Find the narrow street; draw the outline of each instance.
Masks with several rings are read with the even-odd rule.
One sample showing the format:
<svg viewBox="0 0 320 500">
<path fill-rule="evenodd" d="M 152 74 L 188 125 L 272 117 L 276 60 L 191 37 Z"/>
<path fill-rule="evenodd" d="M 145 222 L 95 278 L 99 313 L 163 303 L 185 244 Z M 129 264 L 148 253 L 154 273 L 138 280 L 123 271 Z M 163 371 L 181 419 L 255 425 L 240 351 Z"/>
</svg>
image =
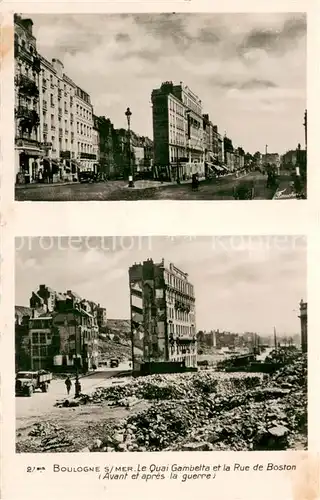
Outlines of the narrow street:
<svg viewBox="0 0 320 500">
<path fill-rule="evenodd" d="M 53 415 L 57 409 L 54 406 L 57 400 L 68 399 L 66 388 L 64 382 L 64 378 L 60 379 L 51 380 L 48 393 L 44 393 L 37 391 L 30 397 L 16 397 L 16 429 L 27 427 L 40 420 Z M 93 373 L 80 379 L 81 387 L 81 391 L 87 394 L 90 394 L 95 391 L 97 387 L 106 387 L 112 385 L 113 380 L 109 380 L 128 369 L 128 365 L 124 364 L 115 370 L 113 369 L 100 370 Z M 69 399 L 74 399 L 74 379 L 72 378 L 72 384 Z M 58 413 L 62 411 L 58 409 Z"/>
<path fill-rule="evenodd" d="M 60 185 L 36 185 L 20 186 L 16 188 L 16 200 L 21 201 L 115 201 L 160 200 L 233 200 L 233 192 L 234 186 L 239 184 L 253 181 L 255 190 L 254 199 L 272 199 L 274 194 L 274 190 L 266 187 L 267 177 L 258 172 L 251 172 L 238 179 L 233 175 L 217 179 L 201 181 L 198 191 L 192 191 L 191 187 L 191 183 L 173 184 L 166 184 L 162 185 L 156 181 L 136 181 L 136 188 L 128 188 L 128 181 L 111 181 L 104 183 L 78 184 L 80 183 Z M 290 184 L 290 176 L 280 176 L 281 189 L 289 188 Z"/>
</svg>

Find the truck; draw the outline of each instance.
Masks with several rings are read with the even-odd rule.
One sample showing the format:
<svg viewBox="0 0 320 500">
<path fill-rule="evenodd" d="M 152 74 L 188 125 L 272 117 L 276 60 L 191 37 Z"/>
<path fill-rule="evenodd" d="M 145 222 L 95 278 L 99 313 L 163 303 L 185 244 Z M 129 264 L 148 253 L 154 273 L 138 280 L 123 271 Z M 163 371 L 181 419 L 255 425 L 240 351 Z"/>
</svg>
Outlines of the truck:
<svg viewBox="0 0 320 500">
<path fill-rule="evenodd" d="M 110 360 L 110 366 L 111 368 L 115 368 L 119 367 L 119 360 L 116 358 L 114 358 Z"/>
<path fill-rule="evenodd" d="M 44 370 L 40 370 L 36 371 L 21 371 L 16 374 L 15 389 L 16 396 L 22 395 L 26 396 L 31 397 L 34 392 L 39 389 L 44 393 L 48 392 L 49 385 L 52 379 L 52 373 Z"/>
</svg>

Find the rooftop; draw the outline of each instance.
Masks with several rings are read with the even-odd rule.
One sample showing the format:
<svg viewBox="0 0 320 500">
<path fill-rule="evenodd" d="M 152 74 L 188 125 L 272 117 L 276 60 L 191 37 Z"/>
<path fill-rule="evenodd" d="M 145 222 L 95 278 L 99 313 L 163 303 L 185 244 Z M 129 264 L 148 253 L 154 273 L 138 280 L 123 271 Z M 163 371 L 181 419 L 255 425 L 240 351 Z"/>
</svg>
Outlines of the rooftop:
<svg viewBox="0 0 320 500">
<path fill-rule="evenodd" d="M 22 316 L 32 316 L 33 310 L 32 308 L 24 306 L 17 306 L 16 304 L 15 309 L 15 314 Z"/>
</svg>

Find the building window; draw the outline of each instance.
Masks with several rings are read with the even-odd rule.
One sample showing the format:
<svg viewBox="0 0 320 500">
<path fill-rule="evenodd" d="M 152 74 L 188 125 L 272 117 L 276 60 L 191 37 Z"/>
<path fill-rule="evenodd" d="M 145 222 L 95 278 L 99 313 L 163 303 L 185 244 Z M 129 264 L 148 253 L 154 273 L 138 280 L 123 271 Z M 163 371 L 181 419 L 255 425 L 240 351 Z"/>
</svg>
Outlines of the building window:
<svg viewBox="0 0 320 500">
<path fill-rule="evenodd" d="M 39 355 L 39 347 L 37 346 L 32 346 L 32 356 L 34 357 L 38 357 Z"/>
<path fill-rule="evenodd" d="M 46 357 L 47 355 L 47 346 L 40 346 L 39 352 L 40 350 L 40 356 L 42 357 Z"/>
</svg>

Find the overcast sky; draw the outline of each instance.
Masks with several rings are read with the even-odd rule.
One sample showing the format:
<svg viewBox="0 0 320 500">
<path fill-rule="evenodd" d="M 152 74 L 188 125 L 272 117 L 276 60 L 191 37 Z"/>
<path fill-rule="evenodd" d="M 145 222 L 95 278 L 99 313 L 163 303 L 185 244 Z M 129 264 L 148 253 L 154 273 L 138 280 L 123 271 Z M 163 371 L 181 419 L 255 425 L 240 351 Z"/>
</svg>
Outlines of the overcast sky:
<svg viewBox="0 0 320 500">
<path fill-rule="evenodd" d="M 296 148 L 299 142 L 304 146 L 303 116 L 306 105 L 306 15 L 298 13 L 260 14 L 194 14 L 62 15 L 30 15 L 34 21 L 34 31 L 40 53 L 48 59 L 55 57 L 63 62 L 66 74 L 91 95 L 95 114 L 108 116 L 117 128 L 126 127 L 125 110 L 129 105 L 132 111 L 132 129 L 140 134 L 153 137 L 152 124 L 151 91 L 165 81 L 184 82 L 202 99 L 204 112 L 208 113 L 223 135 L 225 130 L 236 146 L 241 146 L 248 152 L 264 151 L 266 143 L 270 152 L 282 152 Z"/>
<path fill-rule="evenodd" d="M 180 237 L 172 238 L 166 237 L 139 238 L 135 237 L 115 238 L 70 238 L 17 238 L 16 243 L 16 305 L 28 306 L 31 292 L 37 290 L 40 284 L 45 284 L 58 291 L 74 290 L 84 298 L 97 302 L 106 307 L 108 318 L 129 318 L 129 288 L 128 269 L 133 263 L 142 261 L 149 257 L 159 262 L 163 257 L 189 274 L 189 279 L 195 286 L 196 302 L 197 329 L 222 329 L 240 332 L 251 331 L 269 334 L 275 325 L 279 333 L 299 333 L 298 309 L 301 298 L 306 299 L 306 241 L 304 237 L 267 236 L 263 237 Z"/>
</svg>

